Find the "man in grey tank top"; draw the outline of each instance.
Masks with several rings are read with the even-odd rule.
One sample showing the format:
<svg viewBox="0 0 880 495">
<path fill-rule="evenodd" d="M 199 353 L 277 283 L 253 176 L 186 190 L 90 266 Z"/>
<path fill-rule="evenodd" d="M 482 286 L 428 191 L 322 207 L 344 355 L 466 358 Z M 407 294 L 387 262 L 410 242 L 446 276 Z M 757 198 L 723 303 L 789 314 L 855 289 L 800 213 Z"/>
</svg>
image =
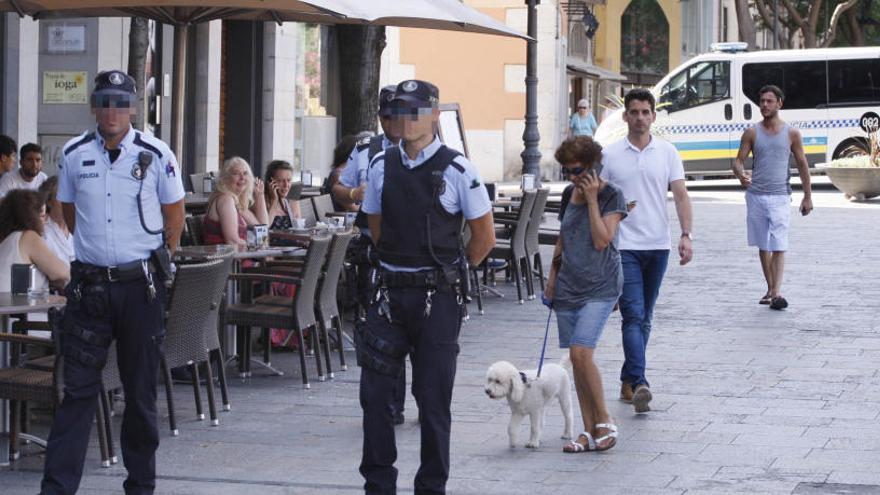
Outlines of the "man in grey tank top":
<svg viewBox="0 0 880 495">
<path fill-rule="evenodd" d="M 784 265 L 784 255 L 788 247 L 791 194 L 789 161 L 793 154 L 803 188 L 803 197 L 800 207 L 800 213 L 805 216 L 813 210 L 810 177 L 800 132 L 780 119 L 779 112 L 783 105 L 784 95 L 781 89 L 773 85 L 766 85 L 759 90 L 760 111 L 764 120 L 744 132 L 732 171 L 746 190 L 748 245 L 758 247 L 761 265 L 767 285 L 767 293 L 759 300 L 759 304 L 769 304 L 771 309 L 780 310 L 787 307 L 788 303 L 781 293 Z M 753 156 L 752 172 L 744 171 L 744 164 L 750 152 Z"/>
</svg>

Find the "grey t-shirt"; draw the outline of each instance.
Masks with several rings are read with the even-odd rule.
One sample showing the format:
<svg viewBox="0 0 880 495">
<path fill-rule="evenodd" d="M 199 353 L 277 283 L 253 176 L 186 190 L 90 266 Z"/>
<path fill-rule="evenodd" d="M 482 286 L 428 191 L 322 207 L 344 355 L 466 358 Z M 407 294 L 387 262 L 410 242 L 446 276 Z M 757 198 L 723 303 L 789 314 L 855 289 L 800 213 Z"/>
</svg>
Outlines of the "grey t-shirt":
<svg viewBox="0 0 880 495">
<path fill-rule="evenodd" d="M 561 309 L 572 309 L 581 307 L 590 300 L 606 300 L 618 298 L 623 289 L 623 277 L 620 256 L 617 246 L 618 236 L 616 232 L 611 243 L 602 251 L 597 251 L 593 245 L 587 204 L 570 204 L 571 193 L 574 186 L 570 185 L 564 193 L 559 215 L 561 220 L 560 235 L 562 242 L 562 263 L 557 276 L 554 298 L 554 307 Z M 616 186 L 610 183 L 599 192 L 598 201 L 601 217 L 616 213 L 627 215 L 626 204 L 622 191 Z"/>
</svg>

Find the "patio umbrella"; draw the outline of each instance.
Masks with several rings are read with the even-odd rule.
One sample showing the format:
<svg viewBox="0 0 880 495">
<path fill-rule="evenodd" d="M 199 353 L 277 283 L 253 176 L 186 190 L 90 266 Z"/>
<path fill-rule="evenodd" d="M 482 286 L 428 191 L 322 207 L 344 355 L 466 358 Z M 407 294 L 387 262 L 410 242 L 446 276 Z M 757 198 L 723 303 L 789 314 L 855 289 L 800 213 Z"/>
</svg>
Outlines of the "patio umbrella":
<svg viewBox="0 0 880 495">
<path fill-rule="evenodd" d="M 221 19 L 248 20 L 283 22 L 307 22 L 325 24 L 366 24 L 439 29 L 528 38 L 491 17 L 481 13 L 455 0 L 179 0 L 148 0 L 148 5 L 144 5 L 144 0 L 0 0 L 0 12 L 15 12 L 22 16 L 28 15 L 37 20 L 64 17 L 118 17 L 139 16 L 175 26 L 174 49 L 174 82 L 172 90 L 172 149 L 180 160 L 182 150 L 186 51 L 186 31 L 191 24 Z"/>
</svg>

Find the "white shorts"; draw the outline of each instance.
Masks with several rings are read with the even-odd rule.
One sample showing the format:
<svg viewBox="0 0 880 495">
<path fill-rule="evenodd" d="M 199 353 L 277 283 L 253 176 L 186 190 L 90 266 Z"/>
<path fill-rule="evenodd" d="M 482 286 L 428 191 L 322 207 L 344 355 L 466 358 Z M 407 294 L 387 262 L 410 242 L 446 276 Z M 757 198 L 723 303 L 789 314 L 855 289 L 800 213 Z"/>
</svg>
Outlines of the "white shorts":
<svg viewBox="0 0 880 495">
<path fill-rule="evenodd" d="M 757 246 L 759 250 L 775 252 L 788 250 L 788 236 L 791 208 L 791 197 L 787 195 L 767 195 L 753 194 L 746 192 L 748 246 Z"/>
</svg>

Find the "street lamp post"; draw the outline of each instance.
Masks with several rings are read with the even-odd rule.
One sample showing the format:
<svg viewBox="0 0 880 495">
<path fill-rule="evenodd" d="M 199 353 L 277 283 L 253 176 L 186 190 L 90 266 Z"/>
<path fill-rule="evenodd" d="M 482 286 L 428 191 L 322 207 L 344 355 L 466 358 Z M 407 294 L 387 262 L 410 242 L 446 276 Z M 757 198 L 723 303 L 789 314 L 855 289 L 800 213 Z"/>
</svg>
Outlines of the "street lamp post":
<svg viewBox="0 0 880 495">
<path fill-rule="evenodd" d="M 527 60 L 525 84 L 526 88 L 526 102 L 525 129 L 523 134 L 524 150 L 520 155 L 523 161 L 522 174 L 534 174 L 536 187 L 540 185 L 540 164 L 541 154 L 538 148 L 540 137 L 537 122 L 537 88 L 538 84 L 537 71 L 537 16 L 536 7 L 541 0 L 525 0 L 527 7 L 527 34 L 531 38 L 527 43 Z"/>
</svg>

